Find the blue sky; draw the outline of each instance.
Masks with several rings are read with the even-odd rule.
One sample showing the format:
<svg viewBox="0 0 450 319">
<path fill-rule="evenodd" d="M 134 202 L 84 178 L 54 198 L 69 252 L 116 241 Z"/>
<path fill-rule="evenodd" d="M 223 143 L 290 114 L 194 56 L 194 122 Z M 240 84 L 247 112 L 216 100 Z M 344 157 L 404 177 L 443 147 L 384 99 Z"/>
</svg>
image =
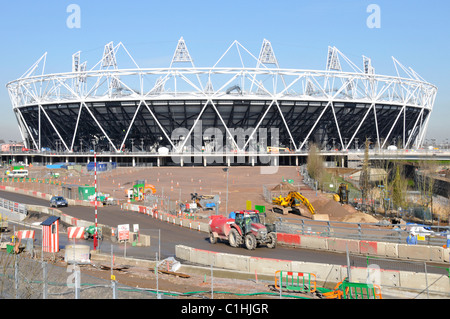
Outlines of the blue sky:
<svg viewBox="0 0 450 319">
<path fill-rule="evenodd" d="M 237 40 L 254 54 L 258 54 L 264 37 L 271 42 L 281 68 L 324 69 L 328 45 L 335 46 L 356 64 L 362 65 L 362 55 L 370 57 L 377 73 L 396 75 L 391 55 L 407 67 L 411 67 L 427 81 L 437 86 L 439 90 L 426 138 L 442 141 L 450 137 L 450 26 L 448 22 L 450 15 L 450 1 L 440 1 L 318 0 L 314 1 L 288 0 L 273 1 L 259 0 L 146 1 L 142 0 L 117 1 L 51 0 L 3 1 L 0 11 L 0 29 L 2 33 L 2 49 L 0 53 L 0 82 L 4 84 L 0 90 L 0 139 L 19 140 L 20 136 L 5 84 L 21 76 L 43 53 L 48 52 L 46 72 L 66 72 L 71 70 L 71 55 L 82 50 L 82 61 L 88 60 L 88 68 L 93 66 L 101 57 L 104 45 L 111 41 L 123 43 L 141 67 L 168 67 L 179 37 L 183 36 L 197 66 L 212 66 L 233 41 Z M 81 27 L 72 29 L 67 27 L 66 21 L 70 14 L 66 8 L 71 4 L 77 4 L 81 10 Z M 370 14 L 366 9 L 371 3 L 380 7 L 381 28 L 368 28 L 366 21 Z"/>
</svg>

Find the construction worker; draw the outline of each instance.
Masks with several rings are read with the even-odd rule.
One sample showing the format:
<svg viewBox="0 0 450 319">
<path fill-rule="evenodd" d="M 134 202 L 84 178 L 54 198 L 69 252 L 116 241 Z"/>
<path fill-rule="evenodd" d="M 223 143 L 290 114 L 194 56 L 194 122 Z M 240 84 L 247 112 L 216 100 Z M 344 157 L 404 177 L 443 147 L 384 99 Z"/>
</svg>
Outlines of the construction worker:
<svg viewBox="0 0 450 319">
<path fill-rule="evenodd" d="M 417 239 L 414 233 L 412 232 L 410 232 L 406 240 L 407 244 L 412 245 L 416 245 L 417 243 Z"/>
<path fill-rule="evenodd" d="M 251 225 L 252 221 L 250 217 L 246 217 L 245 220 L 245 233 L 249 233 L 251 230 Z"/>
</svg>

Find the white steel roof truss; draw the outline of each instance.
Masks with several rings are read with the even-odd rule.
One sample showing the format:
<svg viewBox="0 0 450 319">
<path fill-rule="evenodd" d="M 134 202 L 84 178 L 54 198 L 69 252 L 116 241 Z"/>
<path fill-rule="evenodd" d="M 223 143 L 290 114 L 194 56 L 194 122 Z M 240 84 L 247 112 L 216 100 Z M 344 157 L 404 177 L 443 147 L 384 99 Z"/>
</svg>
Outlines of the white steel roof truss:
<svg viewBox="0 0 450 319">
<path fill-rule="evenodd" d="M 97 125 L 100 129 L 109 142 L 112 147 L 113 147 L 116 152 L 118 152 L 117 148 L 116 147 L 112 141 L 111 141 L 110 137 L 106 133 L 101 125 L 93 114 L 92 112 L 85 102 L 82 102 L 84 106 L 96 123 Z"/>
<path fill-rule="evenodd" d="M 43 105 L 39 105 L 39 107 L 46 117 L 55 131 L 58 136 L 64 145 L 67 151 L 71 151 L 70 150 L 67 145 L 63 138 L 61 136 L 59 132 L 56 128 L 52 121 L 45 110 L 42 106 Z"/>
</svg>

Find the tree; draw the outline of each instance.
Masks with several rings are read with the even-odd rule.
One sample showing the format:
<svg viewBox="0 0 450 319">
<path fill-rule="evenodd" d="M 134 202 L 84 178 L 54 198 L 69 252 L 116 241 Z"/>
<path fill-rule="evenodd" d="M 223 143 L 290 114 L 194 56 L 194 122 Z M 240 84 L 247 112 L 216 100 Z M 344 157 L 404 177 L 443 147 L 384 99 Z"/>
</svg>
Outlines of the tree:
<svg viewBox="0 0 450 319">
<path fill-rule="evenodd" d="M 395 207 L 405 207 L 405 199 L 407 183 L 403 173 L 401 173 L 401 171 L 400 164 L 397 163 L 395 164 L 396 168 L 396 173 L 391 185 L 392 191 L 392 200 Z"/>
<path fill-rule="evenodd" d="M 359 186 L 360 184 L 361 193 L 363 204 L 366 204 L 368 195 L 370 190 L 370 183 L 369 152 L 369 145 L 370 143 L 368 139 L 366 139 L 365 146 L 365 151 L 363 164 L 362 169 L 360 175 Z"/>
<path fill-rule="evenodd" d="M 314 144 L 312 144 L 310 148 L 307 160 L 307 166 L 308 174 L 309 174 L 311 178 L 315 179 L 317 181 L 321 181 L 323 174 L 324 166 L 324 162 L 322 156 L 320 155 L 318 147 Z"/>
</svg>

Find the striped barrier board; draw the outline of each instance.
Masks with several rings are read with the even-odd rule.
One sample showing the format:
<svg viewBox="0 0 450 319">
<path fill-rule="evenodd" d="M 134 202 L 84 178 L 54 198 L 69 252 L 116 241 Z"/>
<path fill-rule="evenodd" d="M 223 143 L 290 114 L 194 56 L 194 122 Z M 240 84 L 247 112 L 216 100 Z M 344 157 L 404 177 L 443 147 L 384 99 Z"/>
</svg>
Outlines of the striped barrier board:
<svg viewBox="0 0 450 319">
<path fill-rule="evenodd" d="M 35 237 L 35 231 L 33 230 L 22 230 L 20 231 L 16 231 L 15 233 L 15 237 L 22 239 L 34 239 Z"/>
<path fill-rule="evenodd" d="M 67 232 L 68 230 L 68 239 L 80 239 L 84 238 L 84 233 L 85 227 L 68 227 Z"/>
</svg>

